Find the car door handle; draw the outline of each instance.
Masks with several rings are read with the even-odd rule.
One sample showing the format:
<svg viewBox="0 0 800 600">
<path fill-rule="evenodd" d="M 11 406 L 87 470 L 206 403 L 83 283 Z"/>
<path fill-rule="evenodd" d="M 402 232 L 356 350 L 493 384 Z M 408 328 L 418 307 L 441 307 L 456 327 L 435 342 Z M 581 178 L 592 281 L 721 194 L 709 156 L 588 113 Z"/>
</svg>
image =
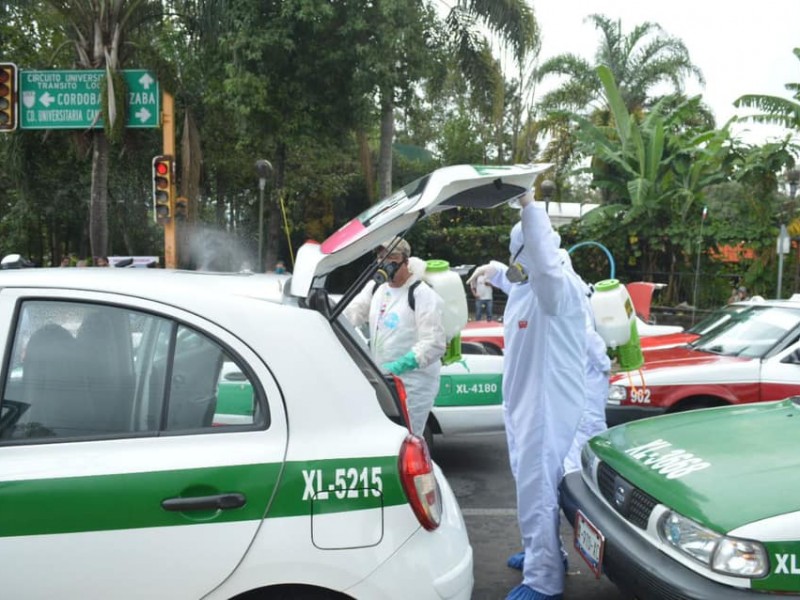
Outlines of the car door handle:
<svg viewBox="0 0 800 600">
<path fill-rule="evenodd" d="M 161 505 L 164 510 L 181 512 L 185 511 L 204 510 L 221 510 L 239 508 L 246 504 L 246 498 L 244 494 L 238 493 L 226 493 L 216 495 L 191 497 L 183 498 L 184 497 L 166 499 L 162 501 Z"/>
</svg>

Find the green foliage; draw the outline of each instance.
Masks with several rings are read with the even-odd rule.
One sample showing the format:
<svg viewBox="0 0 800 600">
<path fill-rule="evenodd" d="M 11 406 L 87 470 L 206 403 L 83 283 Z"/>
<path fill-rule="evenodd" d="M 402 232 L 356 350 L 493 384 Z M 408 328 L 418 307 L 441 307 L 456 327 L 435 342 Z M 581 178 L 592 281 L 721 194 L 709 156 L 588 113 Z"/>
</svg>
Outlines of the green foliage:
<svg viewBox="0 0 800 600">
<path fill-rule="evenodd" d="M 56 1 L 8 3 L 0 29 L 3 53 L 24 68 L 102 68 L 111 57 L 116 100 L 124 100 L 119 68 L 148 68 L 156 72 L 162 89 L 175 94 L 177 139 L 181 139 L 186 111 L 196 120 L 201 152 L 189 169 L 200 179 L 195 208 L 201 225 L 214 225 L 250 253 L 257 247 L 259 194 L 253 164 L 257 157 L 271 160 L 275 172 L 267 187 L 268 239 L 282 260 L 308 238 L 320 240 L 369 206 L 368 185 L 355 131 L 363 132 L 373 163 L 380 139 L 380 101 L 385 94 L 394 101 L 395 143 L 433 156 L 421 161 L 411 152 L 394 152 L 392 180 L 394 190 L 444 164 L 486 162 L 549 161 L 557 163 L 558 199 L 602 203 L 601 208 L 561 231 L 565 247 L 586 240 L 601 241 L 614 253 L 620 278 L 674 277 L 675 299 L 691 299 L 693 271 L 699 247 L 704 280 L 700 302 L 725 301 L 727 279 L 740 275 L 751 290 L 767 293 L 774 286 L 775 258 L 774 241 L 787 198 L 779 192 L 780 173 L 799 153 L 790 142 L 751 148 L 728 139 L 726 127 L 717 131 L 700 98 L 651 95 L 656 82 L 677 88 L 684 78 L 698 75 L 682 45 L 649 23 L 624 33 L 620 24 L 598 15 L 590 17 L 602 35 L 597 61 L 566 55 L 544 64 L 537 75 L 570 74 L 543 105 L 540 121 L 521 118 L 535 82 L 524 66 L 537 50 L 541 33 L 527 3 L 514 0 L 464 0 L 442 21 L 432 0 L 334 1 L 323 0 L 183 0 L 80 3 Z M 64 253 L 89 256 L 90 191 L 92 186 L 92 134 L 80 131 L 20 132 L 0 137 L 0 183 L 6 191 L 0 202 L 0 246 L 7 252 L 25 252 L 40 264 L 54 264 Z M 108 130 L 108 254 L 162 254 L 163 230 L 152 222 L 150 160 L 162 150 L 162 130 Z M 519 215 L 510 208 L 487 211 L 447 210 L 417 225 L 409 236 L 416 254 L 464 264 L 507 258 L 509 230 Z M 573 257 L 577 268 L 589 281 L 608 277 L 608 260 L 602 251 L 586 248 Z M 706 252 L 742 243 L 757 250 L 757 259 L 733 266 L 713 261 Z M 109 37 L 99 36 L 109 54 L 95 54 L 92 27 L 116 21 L 122 29 L 116 55 Z M 505 51 L 513 56 L 518 75 L 508 78 L 497 58 Z M 574 177 L 567 175 L 588 156 L 592 162 Z M 290 240 L 285 237 L 279 199 L 283 199 Z M 106 7 L 108 21 L 96 22 L 95 7 Z M 709 217 L 701 227 L 702 206 L 709 206 Z"/>
<path fill-rule="evenodd" d="M 793 100 L 771 95 L 755 94 L 743 95 L 734 102 L 734 106 L 739 107 L 756 109 L 761 111 L 747 118 L 754 122 L 781 125 L 790 129 L 796 130 L 800 129 L 800 82 L 786 83 L 786 89 L 793 95 Z M 793 53 L 800 61 L 800 48 L 793 48 Z"/>
</svg>

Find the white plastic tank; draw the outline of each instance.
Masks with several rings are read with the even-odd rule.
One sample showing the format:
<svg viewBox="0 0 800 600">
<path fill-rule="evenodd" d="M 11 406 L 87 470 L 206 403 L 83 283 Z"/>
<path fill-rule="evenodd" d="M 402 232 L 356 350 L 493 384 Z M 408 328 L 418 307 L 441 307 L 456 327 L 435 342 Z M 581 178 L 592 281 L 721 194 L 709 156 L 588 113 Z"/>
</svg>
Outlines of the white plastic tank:
<svg viewBox="0 0 800 600">
<path fill-rule="evenodd" d="M 468 321 L 468 308 L 465 290 L 460 276 L 450 269 L 449 263 L 444 260 L 427 260 L 425 273 L 423 279 L 429 285 L 444 299 L 444 329 L 448 341 L 459 334 Z"/>
<path fill-rule="evenodd" d="M 607 279 L 594 284 L 594 292 L 590 299 L 595 319 L 595 325 L 598 333 L 604 340 L 609 348 L 617 348 L 628 343 L 631 336 L 631 323 L 635 317 L 635 312 L 632 301 L 625 286 L 615 279 Z"/>
</svg>

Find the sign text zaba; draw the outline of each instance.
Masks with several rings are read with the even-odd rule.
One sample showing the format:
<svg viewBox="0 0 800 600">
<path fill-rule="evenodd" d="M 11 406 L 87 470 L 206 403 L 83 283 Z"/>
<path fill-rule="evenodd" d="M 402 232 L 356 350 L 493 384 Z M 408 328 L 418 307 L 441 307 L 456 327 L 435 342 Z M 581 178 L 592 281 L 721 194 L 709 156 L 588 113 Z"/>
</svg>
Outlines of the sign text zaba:
<svg viewBox="0 0 800 600">
<path fill-rule="evenodd" d="M 21 70 L 19 75 L 20 95 L 20 127 L 24 129 L 82 129 L 103 126 L 101 111 L 101 85 L 104 80 L 105 70 L 49 70 L 43 71 Z M 137 128 L 152 128 L 159 126 L 160 112 L 160 95 L 158 83 L 148 70 L 122 70 L 127 92 L 127 110 L 126 127 Z"/>
</svg>

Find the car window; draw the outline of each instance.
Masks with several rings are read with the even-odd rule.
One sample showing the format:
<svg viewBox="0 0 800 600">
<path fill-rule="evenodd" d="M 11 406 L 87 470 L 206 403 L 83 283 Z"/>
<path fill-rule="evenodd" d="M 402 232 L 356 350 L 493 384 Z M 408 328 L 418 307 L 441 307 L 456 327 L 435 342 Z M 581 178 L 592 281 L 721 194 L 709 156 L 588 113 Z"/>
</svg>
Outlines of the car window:
<svg viewBox="0 0 800 600">
<path fill-rule="evenodd" d="M 355 327 L 341 314 L 336 321 L 334 329 L 345 350 L 359 367 L 365 377 L 375 390 L 378 402 L 384 413 L 395 422 L 400 423 L 402 418 L 399 400 L 387 382 L 386 377 L 372 361 L 366 338 L 363 331 Z"/>
<path fill-rule="evenodd" d="M 767 306 L 758 306 L 732 316 L 728 322 L 724 323 L 712 332 L 702 337 L 693 344 L 696 349 L 724 355 L 760 358 L 764 356 L 793 330 L 800 325 L 800 311 L 789 307 Z"/>
<path fill-rule="evenodd" d="M 266 425 L 266 413 L 249 376 L 238 360 L 218 343 L 200 332 L 167 318 L 119 307 L 73 302 L 33 300 L 23 303 L 19 312 L 0 405 L 0 440 L 56 441 L 71 438 L 141 435 L 179 432 L 218 431 L 220 426 Z"/>
<path fill-rule="evenodd" d="M 709 333 L 726 322 L 730 320 L 732 316 L 749 308 L 748 306 L 732 304 L 719 308 L 687 330 L 687 332 L 696 334 L 701 336 Z"/>
</svg>

